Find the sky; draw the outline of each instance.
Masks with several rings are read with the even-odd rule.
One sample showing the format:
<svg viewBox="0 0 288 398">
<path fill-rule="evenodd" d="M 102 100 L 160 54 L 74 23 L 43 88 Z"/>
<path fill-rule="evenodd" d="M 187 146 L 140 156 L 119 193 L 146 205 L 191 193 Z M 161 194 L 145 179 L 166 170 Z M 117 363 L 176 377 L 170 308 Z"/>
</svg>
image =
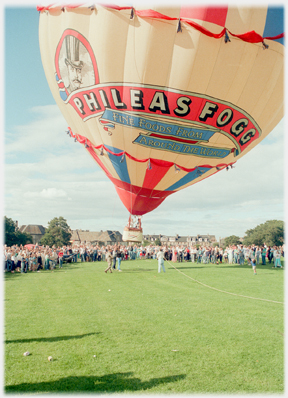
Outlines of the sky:
<svg viewBox="0 0 288 398">
<path fill-rule="evenodd" d="M 4 25 L 3 52 L 4 56 L 3 67 L 3 138 L 2 152 L 4 157 L 2 214 L 17 221 L 19 225 L 36 224 L 46 227 L 52 218 L 63 216 L 72 229 L 80 229 L 93 231 L 108 230 L 122 231 L 127 222 L 129 214 L 119 198 L 112 183 L 79 143 L 75 143 L 66 133 L 68 125 L 57 106 L 48 86 L 41 61 L 38 37 L 39 14 L 36 9 L 36 4 L 27 3 L 15 4 L 7 2 L 2 5 L 2 18 Z M 143 216 L 142 222 L 144 234 L 180 235 L 181 236 L 203 234 L 215 235 L 217 239 L 233 235 L 243 237 L 247 231 L 268 220 L 284 220 L 284 196 L 286 176 L 283 172 L 287 165 L 283 159 L 287 143 L 284 137 L 285 123 L 283 118 L 278 125 L 261 143 L 242 158 L 237 161 L 235 168 L 228 171 L 224 170 L 205 180 L 170 196 L 154 211 Z"/>
</svg>

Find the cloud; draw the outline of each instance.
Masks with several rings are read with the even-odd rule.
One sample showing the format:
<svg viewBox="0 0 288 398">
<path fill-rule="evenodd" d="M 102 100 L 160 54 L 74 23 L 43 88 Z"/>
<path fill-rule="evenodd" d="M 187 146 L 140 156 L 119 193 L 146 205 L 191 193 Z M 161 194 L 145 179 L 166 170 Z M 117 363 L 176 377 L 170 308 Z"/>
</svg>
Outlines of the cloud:
<svg viewBox="0 0 288 398">
<path fill-rule="evenodd" d="M 44 189 L 40 192 L 29 192 L 29 191 L 24 193 L 24 197 L 29 198 L 38 198 L 49 199 L 67 197 L 67 193 L 62 189 L 50 188 L 46 189 Z"/>
<path fill-rule="evenodd" d="M 6 160 L 17 159 L 17 153 L 28 154 L 32 153 L 36 157 L 38 151 L 42 152 L 44 147 L 48 153 L 50 149 L 65 148 L 65 140 L 66 136 L 65 132 L 68 126 L 59 109 L 56 105 L 49 105 L 51 106 L 46 106 L 34 108 L 32 113 L 35 119 L 27 125 L 15 126 L 13 130 L 5 133 L 6 144 L 5 146 Z"/>
</svg>

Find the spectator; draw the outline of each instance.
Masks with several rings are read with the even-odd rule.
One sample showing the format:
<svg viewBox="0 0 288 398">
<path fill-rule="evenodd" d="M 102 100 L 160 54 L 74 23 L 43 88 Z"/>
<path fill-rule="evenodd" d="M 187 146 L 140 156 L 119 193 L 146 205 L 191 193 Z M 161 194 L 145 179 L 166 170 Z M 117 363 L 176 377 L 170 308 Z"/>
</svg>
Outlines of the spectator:
<svg viewBox="0 0 288 398">
<path fill-rule="evenodd" d="M 262 246 L 261 251 L 262 261 L 262 265 L 266 265 L 266 247 L 264 246 Z"/>
<path fill-rule="evenodd" d="M 240 245 L 239 252 L 239 265 L 244 265 L 245 258 L 245 254 L 244 250 L 243 245 Z"/>
<path fill-rule="evenodd" d="M 46 250 L 45 255 L 45 260 L 44 265 L 45 263 L 44 268 L 45 270 L 49 270 L 50 266 L 50 262 L 49 264 L 50 260 L 48 250 Z"/>
<path fill-rule="evenodd" d="M 164 259 L 164 254 L 162 249 L 161 247 L 158 253 L 157 252 L 158 266 L 158 273 L 162 272 L 161 271 L 161 266 L 163 270 L 163 272 L 165 272 Z"/>
<path fill-rule="evenodd" d="M 274 261 L 274 267 L 272 268 L 278 268 L 276 267 L 282 268 L 281 261 L 281 250 L 279 250 L 276 246 L 273 253 Z"/>
<path fill-rule="evenodd" d="M 117 248 L 115 245 L 114 248 L 112 252 L 112 268 L 115 269 L 116 269 L 116 264 L 117 252 Z"/>
<path fill-rule="evenodd" d="M 120 265 L 121 265 L 122 255 L 120 250 L 120 246 L 118 246 L 116 254 L 117 261 L 118 267 L 118 271 L 121 272 Z"/>
<path fill-rule="evenodd" d="M 81 262 L 85 262 L 85 247 L 82 245 L 81 244 L 80 250 L 80 254 Z"/>
<path fill-rule="evenodd" d="M 104 272 L 107 273 L 108 270 L 111 274 L 112 272 L 112 268 L 111 270 L 112 262 L 112 253 L 111 249 L 107 249 L 106 252 L 106 259 L 108 266 L 105 270 Z"/>
<path fill-rule="evenodd" d="M 251 261 L 251 263 L 254 274 L 254 275 L 258 274 L 256 272 L 256 260 L 254 257 Z"/>
<path fill-rule="evenodd" d="M 261 253 L 261 249 L 258 245 L 256 248 L 255 254 L 256 260 L 256 264 L 259 265 Z"/>
<path fill-rule="evenodd" d="M 98 251 L 96 246 L 94 246 L 93 251 L 93 256 L 92 259 L 93 257 L 93 262 L 98 261 Z"/>
</svg>

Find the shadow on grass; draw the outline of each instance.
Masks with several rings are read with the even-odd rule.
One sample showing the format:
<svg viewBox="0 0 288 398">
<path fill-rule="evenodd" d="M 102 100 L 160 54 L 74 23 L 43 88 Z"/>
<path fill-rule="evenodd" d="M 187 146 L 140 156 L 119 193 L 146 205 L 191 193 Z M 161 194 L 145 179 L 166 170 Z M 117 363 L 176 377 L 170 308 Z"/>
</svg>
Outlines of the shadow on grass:
<svg viewBox="0 0 288 398">
<path fill-rule="evenodd" d="M 220 264 L 222 265 L 217 265 L 217 268 L 236 268 L 234 269 L 240 268 L 245 269 L 249 269 L 253 268 L 251 266 L 246 264 L 242 265 L 236 264 Z M 257 267 L 255 268 L 259 269 L 268 270 L 272 270 L 273 268 L 273 264 L 267 264 L 265 265 L 259 264 L 255 266 Z M 278 268 L 279 270 L 283 270 L 283 268 Z M 274 269 L 275 271 L 275 268 Z"/>
<path fill-rule="evenodd" d="M 177 266 L 177 263 L 175 263 L 175 268 L 180 269 L 197 269 L 206 268 L 203 266 Z M 173 269 L 173 267 L 168 267 L 169 269 Z M 165 262 L 164 265 L 166 265 Z"/>
<path fill-rule="evenodd" d="M 113 392 L 146 391 L 165 383 L 173 383 L 185 378 L 187 375 L 175 375 L 158 378 L 153 378 L 147 381 L 142 381 L 138 378 L 134 377 L 132 372 L 128 372 L 124 373 L 115 373 L 97 377 L 98 376 L 74 376 L 66 377 L 53 381 L 37 383 L 24 383 L 16 385 L 6 386 L 4 391 L 7 393 L 13 393 L 17 392 L 21 393 L 42 392 L 62 393 L 73 392 L 107 392 Z"/>
<path fill-rule="evenodd" d="M 4 280 L 7 281 L 16 280 L 14 279 L 22 275 L 21 273 L 15 271 L 14 273 L 9 272 L 5 272 L 4 275 Z"/>
<path fill-rule="evenodd" d="M 131 269 L 127 269 L 126 271 L 125 267 L 123 270 L 122 268 L 122 272 L 124 269 L 125 273 L 145 272 L 148 272 L 155 271 L 156 268 L 148 269 L 149 268 L 143 269 L 144 268 Z"/>
<path fill-rule="evenodd" d="M 15 271 L 14 273 L 9 272 L 5 272 L 4 276 L 4 280 L 7 281 L 16 280 L 14 279 L 20 276 L 23 277 L 22 275 L 36 274 L 36 272 L 38 276 L 38 272 L 36 271 L 29 271 L 25 273 L 23 273 Z M 52 272 L 61 272 L 65 271 L 66 272 L 68 270 L 82 268 L 74 266 L 70 267 L 63 266 L 60 270 L 58 266 L 52 270 L 51 269 L 47 270 L 43 269 L 40 270 L 40 274 L 48 274 Z"/>
<path fill-rule="evenodd" d="M 16 343 L 38 342 L 52 342 L 63 341 L 73 339 L 79 339 L 84 338 L 88 336 L 94 335 L 102 333 L 103 332 L 98 332 L 96 333 L 89 333 L 81 335 L 67 336 L 50 337 L 44 338 L 33 338 L 23 339 L 11 340 L 7 340 L 6 339 L 5 344 Z"/>
</svg>

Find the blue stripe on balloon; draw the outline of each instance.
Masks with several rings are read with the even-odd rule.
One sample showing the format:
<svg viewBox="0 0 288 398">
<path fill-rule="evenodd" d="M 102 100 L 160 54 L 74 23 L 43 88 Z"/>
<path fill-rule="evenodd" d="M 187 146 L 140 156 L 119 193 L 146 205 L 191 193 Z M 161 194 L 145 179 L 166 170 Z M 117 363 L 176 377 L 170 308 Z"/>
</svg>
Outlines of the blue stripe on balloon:
<svg viewBox="0 0 288 398">
<path fill-rule="evenodd" d="M 284 32 L 284 7 L 280 6 L 268 6 L 266 20 L 265 29 L 264 27 L 263 37 L 273 37 L 278 35 Z M 284 38 L 279 38 L 281 39 L 274 40 L 284 45 Z"/>
<path fill-rule="evenodd" d="M 175 190 L 185 185 L 190 182 L 199 177 L 199 171 L 197 174 L 197 169 L 193 170 L 193 171 L 188 173 L 178 181 L 172 185 L 168 188 L 165 190 L 168 191 Z M 211 168 L 202 167 L 198 167 L 198 170 L 202 172 L 201 176 L 202 175 L 207 172 Z"/>
<path fill-rule="evenodd" d="M 108 155 L 111 162 L 121 181 L 131 184 L 130 179 L 128 171 L 126 159 L 125 155 L 124 154 L 124 159 L 121 163 L 120 161 L 122 158 L 122 156 L 116 156 L 107 152 Z M 124 151 L 119 149 L 111 146 L 105 145 L 106 148 L 110 150 L 114 153 L 119 153 Z"/>
</svg>

